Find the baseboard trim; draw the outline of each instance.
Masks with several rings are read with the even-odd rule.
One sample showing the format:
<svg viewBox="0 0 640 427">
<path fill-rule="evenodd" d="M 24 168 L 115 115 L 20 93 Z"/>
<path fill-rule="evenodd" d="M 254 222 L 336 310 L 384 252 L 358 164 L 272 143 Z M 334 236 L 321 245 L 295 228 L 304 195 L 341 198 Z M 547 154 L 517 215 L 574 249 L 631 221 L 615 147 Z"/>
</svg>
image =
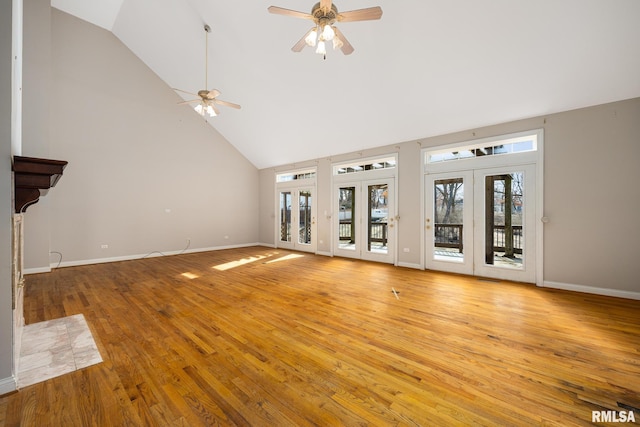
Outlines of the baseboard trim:
<svg viewBox="0 0 640 427">
<path fill-rule="evenodd" d="M 9 393 L 13 392 L 17 390 L 17 385 L 15 377 L 14 378 L 13 376 L 8 378 L 0 379 L 0 396 Z"/>
<path fill-rule="evenodd" d="M 586 293 L 622 298 L 629 299 L 640 300 L 640 292 L 627 291 L 614 289 L 593 287 L 581 285 L 564 283 L 544 280 L 542 287 Z"/>
<path fill-rule="evenodd" d="M 398 262 L 397 266 L 399 267 L 403 267 L 417 269 L 423 269 L 421 265 L 419 264 L 402 262 Z"/>
<path fill-rule="evenodd" d="M 30 274 L 47 273 L 51 272 L 53 267 L 57 266 L 57 262 L 50 267 L 42 267 L 25 269 L 23 273 L 24 275 Z"/>
<path fill-rule="evenodd" d="M 257 245 L 271 248 L 275 248 L 277 247 L 273 244 L 269 243 L 257 243 Z"/>
<path fill-rule="evenodd" d="M 66 261 L 59 263 L 52 263 L 49 269 L 45 267 L 29 268 L 24 270 L 24 275 L 35 274 L 45 272 L 49 272 L 53 269 L 60 267 L 67 267 L 87 265 L 96 264 L 116 262 L 148 258 L 177 255 L 183 254 L 213 251 L 246 247 L 263 246 L 263 244 L 257 243 L 249 243 L 247 244 L 230 245 L 202 248 L 198 248 L 185 250 L 169 251 L 162 252 L 158 251 L 145 254 L 138 254 L 115 257 L 94 259 Z"/>
</svg>

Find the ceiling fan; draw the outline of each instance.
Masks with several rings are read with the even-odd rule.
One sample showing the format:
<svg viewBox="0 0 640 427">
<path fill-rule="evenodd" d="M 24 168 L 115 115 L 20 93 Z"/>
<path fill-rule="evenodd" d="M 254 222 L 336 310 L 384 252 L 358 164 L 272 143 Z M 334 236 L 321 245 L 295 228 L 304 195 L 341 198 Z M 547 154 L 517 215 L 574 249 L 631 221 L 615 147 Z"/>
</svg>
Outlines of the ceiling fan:
<svg viewBox="0 0 640 427">
<path fill-rule="evenodd" d="M 177 103 L 180 104 L 188 104 L 194 102 L 198 102 L 194 109 L 203 117 L 206 113 L 211 117 L 219 115 L 219 111 L 216 106 L 216 104 L 226 106 L 233 108 L 240 109 L 241 105 L 217 99 L 217 98 L 221 93 L 218 89 L 203 89 L 198 91 L 197 94 L 174 88 L 174 90 L 199 97 L 198 99 L 189 100 Z M 211 28 L 205 24 L 204 29 L 206 33 L 205 38 L 205 88 L 207 88 L 208 84 L 207 80 L 208 76 L 208 35 L 211 31 Z"/>
<path fill-rule="evenodd" d="M 331 0 L 322 0 L 313 6 L 311 13 L 306 13 L 274 6 L 270 6 L 267 10 L 271 13 L 311 20 L 316 24 L 291 48 L 295 52 L 300 52 L 306 45 L 311 46 L 317 46 L 316 53 L 322 54 L 326 60 L 326 46 L 325 42 L 332 41 L 334 50 L 340 48 L 345 55 L 349 55 L 355 50 L 338 28 L 333 25 L 337 22 L 349 22 L 381 19 L 382 13 L 381 7 L 374 7 L 343 12 L 339 12 L 334 3 L 333 5 Z"/>
</svg>

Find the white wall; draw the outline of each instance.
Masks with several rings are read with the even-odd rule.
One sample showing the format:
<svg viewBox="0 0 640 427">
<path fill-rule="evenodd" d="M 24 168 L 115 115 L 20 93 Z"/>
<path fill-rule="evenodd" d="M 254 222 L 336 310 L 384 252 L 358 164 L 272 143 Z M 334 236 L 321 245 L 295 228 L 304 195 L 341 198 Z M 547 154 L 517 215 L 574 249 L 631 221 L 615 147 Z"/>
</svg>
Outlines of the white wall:
<svg viewBox="0 0 640 427">
<path fill-rule="evenodd" d="M 550 116 L 545 126 L 545 191 L 546 215 L 551 219 L 545 230 L 545 279 L 552 282 L 584 285 L 599 288 L 608 288 L 640 292 L 640 263 L 638 259 L 637 244 L 640 240 L 640 189 L 637 185 L 640 181 L 640 98 Z"/>
<path fill-rule="evenodd" d="M 40 220 L 50 222 L 50 251 L 62 253 L 62 266 L 139 257 L 153 252 L 174 253 L 183 250 L 190 239 L 190 250 L 195 250 L 252 244 L 258 241 L 257 209 L 258 170 L 189 107 L 177 104 L 181 99 L 111 33 L 52 8 L 51 13 L 51 56 L 52 60 L 49 158 L 69 161 L 59 184 L 46 195 L 50 215 Z M 43 266 L 41 254 L 33 254 L 33 250 L 42 250 L 42 246 L 29 246 L 31 240 L 25 243 L 26 272 L 49 269 L 49 253 Z M 29 209 L 25 217 L 26 233 L 31 228 L 44 228 L 32 212 L 40 208 L 39 203 Z M 51 256 L 54 267 L 58 258 Z"/>
<path fill-rule="evenodd" d="M 323 182 L 330 178 L 332 162 L 399 152 L 398 197 L 400 221 L 398 227 L 398 265 L 419 266 L 422 258 L 421 247 L 422 234 L 420 193 L 421 169 L 420 150 L 425 147 L 442 145 L 540 128 L 544 128 L 545 199 L 545 214 L 551 221 L 545 225 L 544 266 L 544 281 L 547 286 L 640 299 L 640 267 L 635 248 L 640 238 L 640 225 L 637 220 L 640 209 L 640 188 L 633 184 L 640 182 L 640 169 L 636 166 L 640 155 L 640 98 L 491 126 L 353 153 L 260 171 L 262 183 L 261 191 L 274 194 L 274 172 L 318 164 L 318 181 Z M 261 242 L 274 244 L 273 198 L 262 197 L 260 224 Z M 320 218 L 318 222 L 318 240 L 324 235 L 324 244 L 318 246 L 318 253 L 331 252 L 331 247 L 326 238 L 331 232 L 331 223 Z M 318 185 L 318 213 L 331 209 L 330 185 Z"/>
<path fill-rule="evenodd" d="M 51 13 L 50 0 L 31 0 L 24 2 L 23 19 L 23 71 L 22 104 L 27 114 L 22 114 L 21 154 L 28 157 L 49 158 L 50 132 L 51 59 Z M 50 221 L 49 198 L 45 196 L 40 198 L 37 204 L 30 207 L 24 217 L 25 227 L 24 233 L 25 245 L 31 249 L 25 256 L 25 265 L 49 266 L 50 231 Z"/>
<path fill-rule="evenodd" d="M 12 96 L 12 0 L 0 0 L 0 394 L 16 389 L 13 377 L 13 337 L 12 284 L 12 254 L 11 250 L 12 232 L 12 175 L 11 170 L 12 148 L 11 140 L 12 118 L 11 112 Z"/>
</svg>

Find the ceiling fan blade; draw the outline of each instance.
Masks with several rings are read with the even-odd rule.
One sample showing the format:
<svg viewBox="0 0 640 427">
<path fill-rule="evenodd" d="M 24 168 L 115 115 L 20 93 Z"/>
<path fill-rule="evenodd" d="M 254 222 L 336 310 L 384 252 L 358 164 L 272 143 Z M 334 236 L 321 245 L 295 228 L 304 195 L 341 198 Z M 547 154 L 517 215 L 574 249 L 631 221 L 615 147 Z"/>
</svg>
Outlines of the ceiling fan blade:
<svg viewBox="0 0 640 427">
<path fill-rule="evenodd" d="M 348 55 L 350 55 L 354 50 L 353 46 L 352 46 L 341 31 L 336 27 L 335 30 L 335 37 L 337 37 L 343 44 L 340 49 L 342 50 L 343 54 Z"/>
<path fill-rule="evenodd" d="M 283 8 L 275 6 L 271 6 L 267 9 L 270 13 L 277 14 L 294 17 L 298 18 L 305 19 L 313 20 L 313 16 L 311 14 L 297 11 Z"/>
<path fill-rule="evenodd" d="M 313 27 L 307 31 L 303 36 L 291 49 L 294 52 L 300 52 L 307 45 L 305 40 L 308 35 L 314 30 L 317 28 Z"/>
<path fill-rule="evenodd" d="M 368 8 L 355 10 L 343 12 L 338 14 L 337 19 L 340 22 L 349 22 L 371 20 L 376 20 L 381 18 L 382 14 L 382 9 L 379 7 L 372 7 Z"/>
<path fill-rule="evenodd" d="M 212 101 L 217 104 L 227 106 L 232 108 L 239 109 L 241 108 L 241 106 L 237 104 L 221 100 L 215 99 Z"/>
<path fill-rule="evenodd" d="M 220 95 L 221 94 L 219 90 L 215 89 L 212 89 L 207 93 L 206 97 L 209 99 L 213 99 Z"/>
<path fill-rule="evenodd" d="M 209 106 L 212 108 L 215 113 L 216 116 L 220 115 L 220 112 L 212 102 L 209 102 L 208 105 Z"/>
<path fill-rule="evenodd" d="M 195 95 L 193 96 L 198 96 L 197 94 L 185 91 L 180 89 L 174 88 L 172 88 L 173 90 L 185 93 L 186 94 Z"/>
<path fill-rule="evenodd" d="M 331 10 L 332 2 L 331 0 L 321 0 L 320 3 L 320 9 L 326 12 L 330 11 Z"/>
<path fill-rule="evenodd" d="M 178 105 L 188 104 L 189 103 L 195 102 L 199 102 L 202 100 L 200 99 L 196 99 L 192 100 L 184 101 L 178 103 Z"/>
</svg>

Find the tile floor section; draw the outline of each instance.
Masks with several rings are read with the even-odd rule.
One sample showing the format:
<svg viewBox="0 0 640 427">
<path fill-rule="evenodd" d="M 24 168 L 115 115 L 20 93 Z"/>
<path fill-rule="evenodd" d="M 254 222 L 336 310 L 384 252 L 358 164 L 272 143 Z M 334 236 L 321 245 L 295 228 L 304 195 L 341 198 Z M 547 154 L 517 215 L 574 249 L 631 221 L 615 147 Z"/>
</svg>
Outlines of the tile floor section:
<svg viewBox="0 0 640 427">
<path fill-rule="evenodd" d="M 24 326 L 20 355 L 18 379 L 18 387 L 24 387 L 102 362 L 102 358 L 86 321 L 82 313 L 73 316 L 36 323 Z"/>
</svg>

